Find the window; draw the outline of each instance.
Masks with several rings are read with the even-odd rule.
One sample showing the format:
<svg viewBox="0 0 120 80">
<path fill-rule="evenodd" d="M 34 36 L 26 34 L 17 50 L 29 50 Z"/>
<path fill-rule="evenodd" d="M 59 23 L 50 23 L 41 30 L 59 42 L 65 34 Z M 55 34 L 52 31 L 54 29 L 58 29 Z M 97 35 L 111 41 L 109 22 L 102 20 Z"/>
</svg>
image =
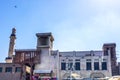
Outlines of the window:
<svg viewBox="0 0 120 80">
<path fill-rule="evenodd" d="M 69 59 L 69 61 L 73 61 L 73 59 Z"/>
<path fill-rule="evenodd" d="M 75 70 L 80 70 L 80 62 L 76 62 L 75 65 Z"/>
<path fill-rule="evenodd" d="M 66 64 L 67 63 L 63 62 L 61 64 L 61 70 L 66 70 Z"/>
<path fill-rule="evenodd" d="M 21 67 L 16 67 L 15 70 L 15 72 L 21 72 Z"/>
<path fill-rule="evenodd" d="M 104 54 L 106 57 L 109 53 L 109 48 L 106 48 L 105 52 L 104 50 Z"/>
<path fill-rule="evenodd" d="M 12 67 L 6 67 L 5 72 L 12 72 Z"/>
<path fill-rule="evenodd" d="M 104 52 L 104 56 L 107 56 L 108 54 L 108 50 L 105 50 Z"/>
<path fill-rule="evenodd" d="M 99 62 L 99 59 L 94 59 L 95 62 Z"/>
<path fill-rule="evenodd" d="M 102 62 L 102 70 L 107 70 L 107 62 Z"/>
<path fill-rule="evenodd" d="M 86 61 L 91 61 L 91 59 L 86 59 Z"/>
<path fill-rule="evenodd" d="M 115 56 L 115 54 L 113 53 L 115 53 L 113 48 L 111 47 L 110 51 L 111 57 L 112 58 L 116 57 Z"/>
<path fill-rule="evenodd" d="M 2 67 L 0 67 L 0 72 L 2 72 Z"/>
<path fill-rule="evenodd" d="M 107 60 L 108 59 L 103 59 L 103 62 L 106 62 Z"/>
<path fill-rule="evenodd" d="M 99 62 L 94 62 L 94 70 L 99 70 Z"/>
<path fill-rule="evenodd" d="M 80 59 L 75 59 L 75 61 L 80 61 Z"/>
<path fill-rule="evenodd" d="M 42 45 L 47 45 L 48 39 L 48 37 L 40 37 L 41 46 Z"/>
<path fill-rule="evenodd" d="M 91 70 L 92 69 L 91 64 L 91 62 L 87 62 L 86 65 L 86 70 Z"/>
<path fill-rule="evenodd" d="M 73 63 L 71 62 L 69 63 L 68 64 L 68 70 L 73 70 Z"/>
</svg>

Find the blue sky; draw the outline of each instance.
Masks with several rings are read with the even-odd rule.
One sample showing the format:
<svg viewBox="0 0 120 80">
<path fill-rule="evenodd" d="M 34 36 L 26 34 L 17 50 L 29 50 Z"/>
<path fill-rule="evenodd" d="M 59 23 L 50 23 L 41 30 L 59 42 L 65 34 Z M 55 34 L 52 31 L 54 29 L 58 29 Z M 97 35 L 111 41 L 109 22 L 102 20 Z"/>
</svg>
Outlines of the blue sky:
<svg viewBox="0 0 120 80">
<path fill-rule="evenodd" d="M 9 42 L 9 37 L 11 33 L 11 30 L 14 26 L 16 29 L 16 34 L 17 38 L 16 40 L 15 49 L 32 49 L 36 48 L 36 43 L 37 39 L 35 34 L 37 33 L 46 32 L 52 32 L 53 35 L 55 39 L 54 43 L 54 47 L 55 51 L 57 49 L 61 51 L 71 51 L 98 50 L 102 50 L 102 45 L 105 43 L 116 43 L 117 46 L 116 46 L 118 57 L 120 56 L 120 37 L 119 39 L 120 31 L 120 1 L 118 0 L 0 0 L 0 34 L 1 39 L 0 44 L 1 44 L 0 53 L 1 54 L 0 58 L 0 62 L 4 62 L 5 58 L 8 54 Z"/>
</svg>

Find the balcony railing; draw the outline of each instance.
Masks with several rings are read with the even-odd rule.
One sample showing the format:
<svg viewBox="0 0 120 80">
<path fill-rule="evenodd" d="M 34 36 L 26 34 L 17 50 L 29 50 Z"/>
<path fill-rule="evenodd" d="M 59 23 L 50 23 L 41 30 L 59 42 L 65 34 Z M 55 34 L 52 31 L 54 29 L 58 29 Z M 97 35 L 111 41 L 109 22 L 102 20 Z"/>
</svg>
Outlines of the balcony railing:
<svg viewBox="0 0 120 80">
<path fill-rule="evenodd" d="M 13 59 L 13 62 L 16 63 L 26 63 L 24 64 L 29 63 L 40 63 L 40 51 L 39 51 L 32 49 L 27 50 L 29 49 L 22 50 L 24 49 L 20 50 L 15 50 L 15 55 Z"/>
</svg>

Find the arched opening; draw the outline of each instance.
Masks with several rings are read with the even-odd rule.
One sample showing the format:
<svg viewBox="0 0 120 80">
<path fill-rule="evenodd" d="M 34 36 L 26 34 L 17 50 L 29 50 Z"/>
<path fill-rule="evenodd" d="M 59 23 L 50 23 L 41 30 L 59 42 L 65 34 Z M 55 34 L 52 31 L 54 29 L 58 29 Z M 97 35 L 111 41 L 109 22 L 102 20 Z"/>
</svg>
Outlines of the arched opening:
<svg viewBox="0 0 120 80">
<path fill-rule="evenodd" d="M 91 73 L 90 78 L 104 78 L 105 76 L 103 73 L 99 72 L 93 72 L 95 73 Z"/>
<path fill-rule="evenodd" d="M 81 80 L 80 74 L 74 73 L 66 73 L 63 75 L 63 79 L 61 80 Z"/>
</svg>

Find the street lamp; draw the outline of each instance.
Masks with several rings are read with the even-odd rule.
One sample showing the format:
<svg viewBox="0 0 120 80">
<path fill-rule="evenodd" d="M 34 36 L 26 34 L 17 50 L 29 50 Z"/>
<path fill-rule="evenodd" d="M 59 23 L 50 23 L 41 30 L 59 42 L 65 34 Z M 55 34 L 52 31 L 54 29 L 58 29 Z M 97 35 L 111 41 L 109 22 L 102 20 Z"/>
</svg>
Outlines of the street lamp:
<svg viewBox="0 0 120 80">
<path fill-rule="evenodd" d="M 12 77 L 12 80 L 14 80 L 15 76 L 14 78 L 15 70 L 15 65 L 13 65 Z"/>
<path fill-rule="evenodd" d="M 70 76 L 66 78 L 69 80 L 70 80 L 74 79 L 72 77 L 72 72 L 74 69 L 74 65 L 72 60 L 71 64 L 68 60 L 67 62 L 67 71 L 68 71 Z M 68 57 L 66 57 L 67 61 L 68 59 Z M 69 72 L 69 70 L 70 70 L 70 71 Z"/>
</svg>

